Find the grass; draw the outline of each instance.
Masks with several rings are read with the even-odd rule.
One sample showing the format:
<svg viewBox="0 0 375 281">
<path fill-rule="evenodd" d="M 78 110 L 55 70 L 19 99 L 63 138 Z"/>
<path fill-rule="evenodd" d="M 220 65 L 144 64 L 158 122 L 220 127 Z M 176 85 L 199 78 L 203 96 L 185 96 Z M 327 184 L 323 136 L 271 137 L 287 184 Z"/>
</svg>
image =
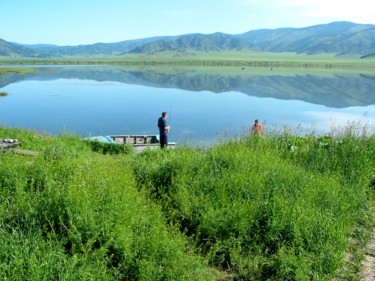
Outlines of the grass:
<svg viewBox="0 0 375 281">
<path fill-rule="evenodd" d="M 37 71 L 36 70 L 32 68 L 0 68 L 0 75 L 2 75 L 10 73 L 25 74 L 33 72 Z"/>
<path fill-rule="evenodd" d="M 93 280 L 330 280 L 341 277 L 347 280 L 359 280 L 358 269 L 373 217 L 375 165 L 375 136 L 356 135 L 349 129 L 343 134 L 324 137 L 309 136 L 301 137 L 288 133 L 281 135 L 268 135 L 263 139 L 249 136 L 219 144 L 206 149 L 180 147 L 173 150 L 147 150 L 137 155 L 131 148 L 110 148 L 86 142 L 74 136 L 63 135 L 58 138 L 40 135 L 32 131 L 0 127 L 0 137 L 5 138 L 16 138 L 22 141 L 22 148 L 40 152 L 36 158 L 4 152 L 0 154 L 0 229 L 2 237 L 0 241 L 0 278 L 16 280 L 86 279 Z M 348 253 L 354 254 L 354 261 L 346 261 L 344 257 Z"/>
<path fill-rule="evenodd" d="M 186 50 L 181 56 L 181 51 L 166 51 L 148 54 L 129 54 L 118 56 L 98 56 L 90 58 L 80 57 L 48 58 L 21 58 L 1 59 L 0 64 L 7 65 L 60 65 L 93 64 L 129 65 L 148 66 L 152 65 L 193 66 L 224 67 L 232 66 L 241 67 L 275 68 L 302 69 L 329 69 L 344 70 L 346 69 L 359 70 L 373 73 L 375 68 L 375 59 L 361 59 L 357 57 L 336 57 L 336 54 L 327 54 L 311 55 L 291 53 L 272 53 L 264 52 L 244 51 L 238 52 L 234 51 L 222 52 L 205 52 L 193 50 Z"/>
</svg>

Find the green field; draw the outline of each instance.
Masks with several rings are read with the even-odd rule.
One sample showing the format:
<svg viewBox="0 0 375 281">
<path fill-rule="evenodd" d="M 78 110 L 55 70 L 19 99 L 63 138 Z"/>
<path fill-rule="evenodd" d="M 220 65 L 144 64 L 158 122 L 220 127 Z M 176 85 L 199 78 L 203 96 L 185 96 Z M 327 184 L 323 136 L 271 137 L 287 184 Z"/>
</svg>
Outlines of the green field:
<svg viewBox="0 0 375 281">
<path fill-rule="evenodd" d="M 147 54 L 128 54 L 120 56 L 99 57 L 74 57 L 52 58 L 0 58 L 0 65 L 59 65 L 90 64 L 139 65 L 137 66 L 148 65 L 146 66 L 155 65 L 190 66 L 239 67 L 277 68 L 320 69 L 349 69 L 375 72 L 375 59 L 361 59 L 358 57 L 342 57 L 331 54 L 311 55 L 291 53 L 272 53 L 243 51 L 239 52 L 200 52 L 193 50 L 186 50 L 184 51 L 169 51 Z"/>
<path fill-rule="evenodd" d="M 5 280 L 334 280 L 359 280 L 359 267 L 374 215 L 373 211 L 375 179 L 375 136 L 367 136 L 365 132 L 354 134 L 357 130 L 353 128 L 324 137 L 307 136 L 302 138 L 288 132 L 276 135 L 269 133 L 262 139 L 250 136 L 234 139 L 205 149 L 182 147 L 171 150 L 147 150 L 137 155 L 131 147 L 86 142 L 75 136 L 65 135 L 54 137 L 32 131 L 0 127 L 0 138 L 12 138 L 22 141 L 22 149 L 37 152 L 36 156 L 0 151 L 0 279 Z M 349 254 L 353 256 L 349 261 L 345 257 Z"/>
<path fill-rule="evenodd" d="M 10 73 L 25 74 L 34 72 L 37 70 L 30 68 L 0 68 L 0 75 L 8 74 Z"/>
</svg>

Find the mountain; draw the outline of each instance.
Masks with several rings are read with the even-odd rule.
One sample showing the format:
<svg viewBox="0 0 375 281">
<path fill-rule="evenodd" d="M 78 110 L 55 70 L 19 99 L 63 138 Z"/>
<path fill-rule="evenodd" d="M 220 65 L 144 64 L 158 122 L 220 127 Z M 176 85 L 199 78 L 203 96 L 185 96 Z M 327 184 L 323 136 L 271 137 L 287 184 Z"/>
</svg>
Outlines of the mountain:
<svg viewBox="0 0 375 281">
<path fill-rule="evenodd" d="M 207 35 L 201 34 L 193 34 L 183 35 L 176 38 L 175 39 L 167 38 L 163 40 L 157 41 L 138 47 L 131 51 L 133 53 L 150 53 L 154 52 L 175 50 L 186 49 L 191 49 L 201 51 L 214 51 L 237 50 L 235 51 L 250 49 L 251 45 L 246 41 L 236 37 L 232 35 L 221 33 L 216 33 Z"/>
<path fill-rule="evenodd" d="M 29 45 L 28 47 L 34 50 L 45 54 L 49 56 L 53 56 L 57 57 L 62 56 L 70 56 L 81 55 L 85 56 L 108 55 L 118 55 L 122 53 L 128 52 L 140 46 L 147 44 L 151 42 L 162 40 L 167 37 L 151 37 L 151 38 L 123 41 L 115 43 L 99 43 L 87 45 L 69 46 L 42 45 Z"/>
<path fill-rule="evenodd" d="M 345 54 L 360 53 L 366 55 L 375 54 L 375 28 L 371 28 L 373 29 L 368 29 L 351 35 L 343 39 L 338 41 L 331 45 L 329 49 L 326 50 L 333 52 L 343 50 L 349 50 L 345 52 Z M 361 51 L 366 50 L 364 53 Z"/>
<path fill-rule="evenodd" d="M 234 51 L 249 50 L 273 52 L 290 52 L 311 54 L 326 53 L 335 53 L 341 55 L 356 55 L 367 56 L 375 52 L 375 25 L 365 24 L 357 24 L 349 22 L 335 22 L 329 24 L 317 25 L 304 28 L 292 28 L 268 29 L 250 31 L 242 34 L 232 35 L 221 33 L 207 34 L 209 35 L 199 34 L 182 35 L 173 39 L 167 38 L 138 47 L 130 52 L 135 53 L 153 53 L 163 51 L 184 50 L 188 49 L 192 50 L 207 51 Z"/>
<path fill-rule="evenodd" d="M 298 100 L 334 108 L 344 108 L 354 106 L 367 106 L 375 104 L 375 96 L 372 91 L 375 80 L 375 75 L 344 73 L 335 73 L 329 76 L 316 74 L 283 75 L 267 73 L 246 75 L 231 72 L 207 73 L 197 70 L 183 68 L 179 69 L 174 68 L 174 72 L 168 73 L 156 68 L 116 67 L 85 66 L 79 68 L 72 66 L 54 67 L 52 72 L 50 67 L 39 67 L 37 72 L 24 75 L 13 73 L 0 75 L 0 88 L 16 82 L 27 80 L 36 81 L 48 81 L 60 79 L 72 79 L 102 81 L 110 81 L 143 86 L 180 89 L 188 91 L 209 91 L 214 93 L 235 92 L 241 92 L 250 96 L 265 98 L 272 98 L 280 100 Z"/>
<path fill-rule="evenodd" d="M 321 53 L 356 54 L 366 54 L 373 51 L 375 47 L 375 25 L 363 25 L 346 22 L 337 22 L 324 25 L 319 25 L 297 29 L 287 28 L 271 30 L 262 30 L 252 31 L 237 36 L 252 43 L 252 47 L 262 51 L 277 52 L 292 52 L 312 54 Z"/>
<path fill-rule="evenodd" d="M 358 24 L 350 22 L 333 22 L 333 23 L 318 25 L 302 28 L 261 29 L 233 35 L 221 33 L 205 34 L 196 33 L 177 36 L 164 36 L 110 43 L 98 43 L 89 45 L 67 46 L 43 45 L 23 45 L 0 40 L 0 56 L 36 57 L 93 56 L 110 56 L 131 53 L 155 53 L 165 51 L 203 51 L 207 52 L 214 51 L 242 51 L 246 50 L 276 52 L 290 52 L 311 54 L 326 53 L 334 53 L 338 55 L 350 55 L 361 56 L 362 58 L 373 57 L 375 53 L 375 25 L 367 24 Z"/>
<path fill-rule="evenodd" d="M 29 48 L 25 47 L 21 45 L 11 43 L 6 41 L 2 39 L 0 39 L 0 56 L 15 57 L 22 57 L 37 56 L 37 52 Z"/>
</svg>

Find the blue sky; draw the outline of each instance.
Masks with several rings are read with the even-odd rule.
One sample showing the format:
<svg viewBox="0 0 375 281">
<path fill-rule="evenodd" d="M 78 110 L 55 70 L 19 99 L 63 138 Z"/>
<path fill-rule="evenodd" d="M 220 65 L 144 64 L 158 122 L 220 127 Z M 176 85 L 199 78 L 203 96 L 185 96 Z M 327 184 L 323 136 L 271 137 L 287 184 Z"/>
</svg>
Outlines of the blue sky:
<svg viewBox="0 0 375 281">
<path fill-rule="evenodd" d="M 257 29 L 287 27 L 301 27 L 338 21 L 348 21 L 375 24 L 375 1 L 367 0 L 344 1 L 340 0 L 189 0 L 183 1 L 175 0 L 28 0 L 0 0 L 0 38 L 7 41 L 28 44 L 44 43 L 60 45 L 68 45 L 91 44 L 101 42 L 107 43 L 158 36 L 180 35 L 190 33 L 207 33 L 222 32 L 232 34 L 237 34 Z"/>
</svg>

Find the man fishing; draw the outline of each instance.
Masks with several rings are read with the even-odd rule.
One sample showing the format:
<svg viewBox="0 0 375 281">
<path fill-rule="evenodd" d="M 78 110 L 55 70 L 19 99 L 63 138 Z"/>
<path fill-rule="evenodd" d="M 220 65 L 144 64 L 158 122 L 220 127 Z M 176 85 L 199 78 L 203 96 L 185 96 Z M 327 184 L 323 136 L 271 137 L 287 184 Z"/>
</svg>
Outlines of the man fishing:
<svg viewBox="0 0 375 281">
<path fill-rule="evenodd" d="M 167 121 L 167 116 L 168 116 L 166 112 L 162 112 L 162 116 L 158 119 L 158 123 L 160 138 L 160 146 L 162 149 L 168 145 L 168 133 L 170 129 L 170 125 L 169 127 Z"/>
</svg>

